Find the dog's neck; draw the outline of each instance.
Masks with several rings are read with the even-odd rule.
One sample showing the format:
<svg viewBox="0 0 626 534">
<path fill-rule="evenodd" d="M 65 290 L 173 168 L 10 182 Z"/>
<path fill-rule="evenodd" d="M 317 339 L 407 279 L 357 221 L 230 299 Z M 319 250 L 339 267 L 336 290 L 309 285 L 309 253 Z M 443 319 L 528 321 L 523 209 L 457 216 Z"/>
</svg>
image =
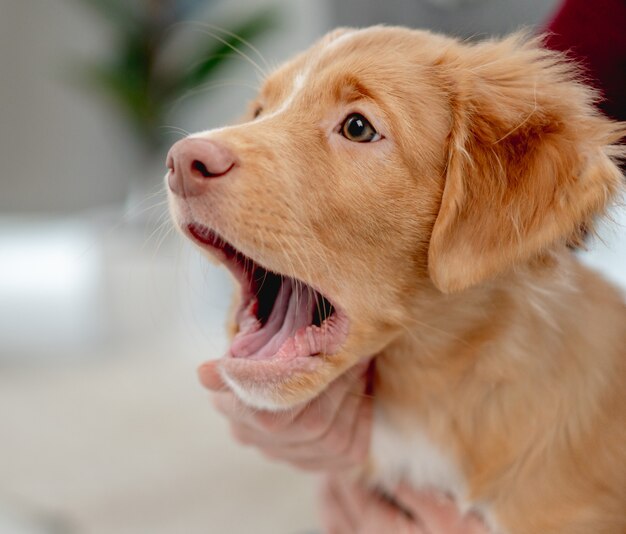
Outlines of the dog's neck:
<svg viewBox="0 0 626 534">
<path fill-rule="evenodd" d="M 528 338 L 524 336 L 529 331 L 541 330 L 543 337 L 557 342 L 562 327 L 559 323 L 567 314 L 562 313 L 563 304 L 572 299 L 578 299 L 580 291 L 578 271 L 582 268 L 578 261 L 568 249 L 563 248 L 546 254 L 531 263 L 510 271 L 491 281 L 456 294 L 444 295 L 433 288 L 423 297 L 417 298 L 412 316 L 416 319 L 408 335 L 418 352 L 421 345 L 425 351 L 417 357 L 424 362 L 434 359 L 441 363 L 446 357 L 456 359 L 459 355 L 471 348 L 474 353 L 481 354 L 480 345 L 496 343 L 500 337 L 506 336 L 506 343 L 510 350 L 516 350 L 511 340 L 516 338 L 516 332 L 523 336 L 523 345 L 527 346 Z"/>
<path fill-rule="evenodd" d="M 596 292 L 609 293 L 614 289 L 582 266 L 570 250 L 564 248 L 547 254 L 529 265 L 510 272 L 491 282 L 454 295 L 444 295 L 433 289 L 420 297 L 415 305 L 412 323 L 406 325 L 406 331 L 377 358 L 383 397 L 415 397 L 415 402 L 439 402 L 462 384 L 471 383 L 486 390 L 509 385 L 523 389 L 523 384 L 538 380 L 547 384 L 564 378 L 570 369 L 574 373 L 577 365 L 584 366 L 584 347 L 577 345 L 570 332 L 593 330 L 597 339 L 614 336 L 610 331 L 615 325 L 593 325 L 593 304 L 588 297 L 590 283 Z M 566 313 L 578 307 L 581 313 Z M 584 380 L 584 376 L 577 374 L 576 379 Z"/>
</svg>

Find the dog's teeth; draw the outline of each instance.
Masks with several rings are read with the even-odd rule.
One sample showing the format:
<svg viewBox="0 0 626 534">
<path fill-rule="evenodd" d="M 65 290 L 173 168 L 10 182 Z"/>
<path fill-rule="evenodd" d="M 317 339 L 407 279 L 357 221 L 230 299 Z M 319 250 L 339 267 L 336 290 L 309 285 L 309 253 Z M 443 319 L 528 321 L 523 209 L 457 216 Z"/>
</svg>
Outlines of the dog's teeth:
<svg viewBox="0 0 626 534">
<path fill-rule="evenodd" d="M 253 316 L 247 316 L 242 320 L 240 324 L 240 328 L 242 331 L 251 332 L 254 330 L 258 330 L 261 326 L 259 321 Z"/>
</svg>

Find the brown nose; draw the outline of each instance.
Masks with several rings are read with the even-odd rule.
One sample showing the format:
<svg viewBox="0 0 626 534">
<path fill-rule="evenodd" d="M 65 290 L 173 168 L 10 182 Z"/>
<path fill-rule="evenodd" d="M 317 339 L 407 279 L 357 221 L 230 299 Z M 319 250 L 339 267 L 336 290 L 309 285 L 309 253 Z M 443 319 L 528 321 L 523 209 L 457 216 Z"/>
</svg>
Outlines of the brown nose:
<svg viewBox="0 0 626 534">
<path fill-rule="evenodd" d="M 205 192 L 211 179 L 225 176 L 235 165 L 235 158 L 229 149 L 213 140 L 197 138 L 187 138 L 175 143 L 169 151 L 166 164 L 169 170 L 168 179 L 168 185 L 172 192 L 183 197 L 200 195 Z"/>
</svg>

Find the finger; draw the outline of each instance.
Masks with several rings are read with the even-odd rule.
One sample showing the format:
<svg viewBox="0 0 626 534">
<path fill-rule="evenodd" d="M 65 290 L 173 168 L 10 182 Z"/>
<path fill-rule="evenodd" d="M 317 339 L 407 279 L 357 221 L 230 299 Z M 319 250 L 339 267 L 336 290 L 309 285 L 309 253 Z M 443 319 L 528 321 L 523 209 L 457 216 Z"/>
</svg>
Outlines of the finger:
<svg viewBox="0 0 626 534">
<path fill-rule="evenodd" d="M 220 391 L 228 389 L 217 369 L 218 364 L 218 360 L 212 360 L 201 364 L 197 371 L 201 384 L 206 388 L 212 391 Z"/>
<path fill-rule="evenodd" d="M 313 444 L 307 444 L 304 449 L 292 446 L 285 447 L 280 445 L 276 445 L 276 437 L 268 436 L 267 432 L 249 426 L 244 423 L 231 421 L 231 434 L 239 444 L 256 446 L 267 459 L 284 462 L 305 470 L 315 472 L 330 470 L 342 470 L 355 465 L 351 458 L 329 454 L 319 449 Z"/>
<path fill-rule="evenodd" d="M 275 439 L 268 443 L 270 455 L 279 458 L 283 458 L 289 461 L 315 461 L 319 459 L 326 459 L 332 461 L 327 463 L 333 464 L 335 460 L 340 460 L 347 456 L 354 439 L 357 426 L 362 423 L 359 419 L 361 404 L 368 400 L 360 395 L 348 392 L 345 396 L 341 405 L 338 409 L 336 416 L 324 435 L 316 440 L 299 443 L 277 443 Z M 369 419 L 365 417 L 363 423 L 366 428 L 371 426 Z M 369 431 L 364 439 L 369 442 Z M 362 448 L 367 450 L 367 445 Z"/>
<path fill-rule="evenodd" d="M 384 502 L 378 502 L 375 508 L 371 506 L 366 510 L 361 528 L 358 530 L 358 534 L 379 534 L 388 532 L 395 534 L 433 534 L 418 523 L 417 523 L 389 504 Z M 446 532 L 440 534 L 451 534 Z"/>
<path fill-rule="evenodd" d="M 229 391 L 214 393 L 213 400 L 214 407 L 228 418 L 233 425 L 233 429 L 241 436 L 260 445 L 271 444 L 283 441 L 280 435 L 282 429 L 287 428 L 299 414 L 299 409 L 290 409 L 277 412 L 270 412 L 253 408 L 245 404 L 233 393 Z"/>
<path fill-rule="evenodd" d="M 350 516 L 348 512 L 349 508 L 345 504 L 345 500 L 350 496 L 345 494 L 338 480 L 334 477 L 329 477 L 322 484 L 320 495 L 320 515 L 325 534 L 351 534 L 357 532 L 357 518 Z"/>
<path fill-rule="evenodd" d="M 227 391 L 218 392 L 212 395 L 212 401 L 215 408 L 221 413 L 227 417 L 232 421 L 239 421 L 241 412 L 248 409 L 231 391 L 227 390 Z"/>
<path fill-rule="evenodd" d="M 428 534 L 421 526 L 407 517 L 407 515 L 382 498 L 374 491 L 356 482 L 352 482 L 344 478 L 334 477 L 328 479 L 323 496 L 323 516 L 328 534 L 379 534 L 383 532 L 392 532 L 396 534 Z"/>
<path fill-rule="evenodd" d="M 405 485 L 401 485 L 394 496 L 402 506 L 404 506 L 423 522 L 427 529 L 434 534 L 487 534 L 487 529 L 480 519 L 473 514 L 463 516 L 457 505 L 452 499 L 441 494 L 422 492 L 417 492 L 413 489 Z"/>
<path fill-rule="evenodd" d="M 447 496 L 433 492 L 417 491 L 403 483 L 398 488 L 394 496 L 398 503 L 411 512 L 414 516 L 419 518 L 434 534 L 439 532 L 456 531 L 456 526 L 460 521 L 460 514 L 454 502 Z"/>
<path fill-rule="evenodd" d="M 369 362 L 361 362 L 338 378 L 324 391 L 302 410 L 289 429 L 289 434 L 284 436 L 287 442 L 300 443 L 318 440 L 327 433 L 336 417 L 342 412 L 341 407 L 347 396 L 353 394 L 362 395 L 365 390 L 366 384 L 365 372 Z M 358 404 L 358 398 L 350 404 Z"/>
<path fill-rule="evenodd" d="M 465 530 L 459 534 L 489 534 L 489 530 L 484 522 L 475 514 L 475 513 L 471 513 L 465 517 L 464 524 Z"/>
<path fill-rule="evenodd" d="M 286 458 L 280 454 L 274 453 L 270 450 L 262 449 L 264 456 L 273 461 L 285 462 L 300 470 L 316 473 L 322 472 L 339 473 L 346 471 L 354 467 L 354 463 L 344 458 L 332 459 L 322 456 L 306 459 L 290 459 Z"/>
<path fill-rule="evenodd" d="M 279 429 L 272 432 L 267 419 L 264 426 L 260 426 L 258 420 L 259 413 L 263 413 L 249 407 L 243 403 L 233 394 L 228 392 L 214 394 L 213 399 L 214 407 L 229 420 L 231 433 L 234 439 L 240 444 L 258 447 L 267 458 L 293 464 L 293 460 L 299 456 L 289 449 L 290 445 L 283 445 L 284 440 Z M 284 421 L 292 421 L 297 416 L 297 412 L 288 412 L 284 414 L 276 414 L 276 424 L 288 426 Z M 323 454 L 312 445 L 308 445 L 310 451 L 310 456 L 321 457 L 322 463 L 328 460 L 328 456 Z M 321 471 L 321 466 L 310 465 L 305 468 L 310 471 Z"/>
<path fill-rule="evenodd" d="M 257 410 L 245 404 L 233 393 L 229 390 L 215 393 L 212 397 L 214 407 L 234 424 L 244 424 L 250 426 L 254 423 Z"/>
<path fill-rule="evenodd" d="M 237 411 L 237 421 L 260 431 L 258 435 L 258 445 L 264 444 L 271 445 L 278 444 L 282 446 L 314 441 L 325 433 L 335 416 L 339 406 L 350 387 L 360 380 L 364 380 L 363 375 L 368 363 L 364 363 L 357 366 L 337 379 L 323 392 L 311 402 L 300 405 L 289 410 L 274 412 L 260 410 L 256 411 L 245 410 L 240 406 L 235 405 L 233 400 L 229 401 L 230 406 L 221 406 L 229 414 L 231 407 Z"/>
<path fill-rule="evenodd" d="M 360 523 L 364 523 L 366 512 L 368 511 L 368 507 L 377 505 L 376 500 L 371 496 L 371 492 L 355 481 L 353 482 L 344 481 L 341 487 L 342 490 L 347 497 L 344 501 L 345 505 L 348 507 L 348 513 L 360 519 Z"/>
<path fill-rule="evenodd" d="M 262 449 L 262 453 L 268 458 L 274 460 L 282 460 L 300 469 L 313 472 L 326 471 L 342 471 L 360 464 L 367 456 L 370 445 L 373 414 L 373 400 L 370 396 L 360 397 L 352 396 L 351 399 L 358 398 L 357 412 L 353 420 L 352 428 L 348 430 L 341 428 L 341 422 L 336 420 L 329 432 L 334 433 L 344 432 L 349 440 L 347 450 L 341 445 L 337 448 L 324 449 L 318 442 L 308 442 L 302 445 L 288 446 L 277 445 L 275 440 L 270 441 Z M 239 428 L 237 432 L 242 443 L 258 443 L 262 440 L 250 429 Z M 336 447 L 340 440 L 326 438 L 327 447 Z"/>
<path fill-rule="evenodd" d="M 340 407 L 335 417 L 326 432 L 322 437 L 322 448 L 330 454 L 338 456 L 346 454 L 354 442 L 357 428 L 361 426 L 366 433 L 366 441 L 369 442 L 369 438 L 371 431 L 371 420 L 368 416 L 367 411 L 367 407 L 372 401 L 371 397 L 365 396 L 364 389 L 366 384 L 362 383 L 360 391 L 348 391 L 344 398 Z"/>
<path fill-rule="evenodd" d="M 357 530 L 358 534 L 379 534 L 383 532 L 392 532 L 395 534 L 426 534 L 420 525 L 412 520 L 402 511 L 389 502 L 385 500 L 374 490 L 366 487 L 360 484 L 355 484 L 351 489 L 354 499 L 349 503 L 354 506 L 352 513 L 358 513 L 361 520 L 360 528 Z"/>
<path fill-rule="evenodd" d="M 256 409 L 249 406 L 243 402 L 233 393 L 228 390 L 220 392 L 214 394 L 212 399 L 215 408 L 229 420 L 235 429 L 239 428 L 246 429 L 246 432 L 252 432 L 257 436 L 256 441 L 259 445 L 263 444 L 276 442 L 277 438 L 276 432 L 279 430 L 279 424 L 285 426 L 297 416 L 298 411 L 288 410 L 274 413 Z M 270 415 L 274 418 L 276 430 L 269 423 L 269 418 L 264 426 L 259 424 L 259 417 L 266 414 Z"/>
<path fill-rule="evenodd" d="M 373 420 L 373 399 L 370 397 L 364 397 L 361 403 L 355 420 L 354 429 L 351 437 L 351 441 L 347 450 L 344 455 L 345 460 L 352 465 L 361 463 L 367 458 L 369 451 L 371 440 L 371 436 Z"/>
</svg>

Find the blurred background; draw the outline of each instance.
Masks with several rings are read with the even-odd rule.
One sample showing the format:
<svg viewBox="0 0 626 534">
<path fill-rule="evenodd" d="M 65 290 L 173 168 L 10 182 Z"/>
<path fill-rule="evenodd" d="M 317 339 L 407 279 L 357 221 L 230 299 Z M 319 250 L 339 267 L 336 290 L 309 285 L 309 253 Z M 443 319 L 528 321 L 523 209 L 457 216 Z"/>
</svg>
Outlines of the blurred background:
<svg viewBox="0 0 626 534">
<path fill-rule="evenodd" d="M 167 147 L 189 131 L 211 128 L 235 119 L 260 83 L 260 72 L 303 49 L 333 26 L 396 23 L 467 36 L 497 34 L 543 23 L 557 6 L 557 0 L 223 0 L 0 0 L 0 248 L 0 533 L 253 533 L 290 534 L 315 532 L 314 478 L 263 460 L 255 452 L 236 446 L 196 380 L 195 367 L 207 358 L 219 357 L 226 347 L 222 327 L 231 289 L 227 275 L 207 263 L 170 228 L 162 182 Z M 613 223 L 602 230 L 602 240 L 592 242 L 584 260 L 626 286 L 625 211 L 614 210 Z"/>
</svg>

